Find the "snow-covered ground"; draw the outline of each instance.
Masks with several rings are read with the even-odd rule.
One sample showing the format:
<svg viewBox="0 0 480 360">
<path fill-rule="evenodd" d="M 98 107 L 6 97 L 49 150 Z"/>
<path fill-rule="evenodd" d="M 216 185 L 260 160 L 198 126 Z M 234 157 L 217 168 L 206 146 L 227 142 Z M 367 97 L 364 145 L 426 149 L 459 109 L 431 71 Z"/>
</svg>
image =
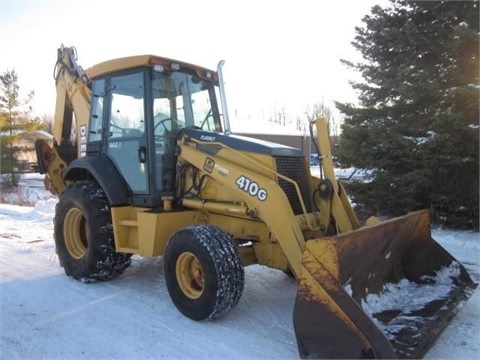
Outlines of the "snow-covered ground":
<svg viewBox="0 0 480 360">
<path fill-rule="evenodd" d="M 52 235 L 53 230 L 52 221 L 56 200 L 40 190 L 30 188 L 28 197 L 34 198 L 35 206 L 27 207 L 0 203 L 0 359 L 179 359 L 296 359 L 298 355 L 292 321 L 292 314 L 296 290 L 296 281 L 279 271 L 260 266 L 247 267 L 244 293 L 236 308 L 222 319 L 214 322 L 195 322 L 181 315 L 170 301 L 163 276 L 163 258 L 133 258 L 132 265 L 119 277 L 113 281 L 88 284 L 75 281 L 65 275 L 57 260 Z M 478 288 L 425 357 L 429 359 L 480 359 L 480 291 Z M 433 229 L 433 237 L 462 263 L 476 282 L 480 282 L 480 241 L 478 233 Z"/>
</svg>

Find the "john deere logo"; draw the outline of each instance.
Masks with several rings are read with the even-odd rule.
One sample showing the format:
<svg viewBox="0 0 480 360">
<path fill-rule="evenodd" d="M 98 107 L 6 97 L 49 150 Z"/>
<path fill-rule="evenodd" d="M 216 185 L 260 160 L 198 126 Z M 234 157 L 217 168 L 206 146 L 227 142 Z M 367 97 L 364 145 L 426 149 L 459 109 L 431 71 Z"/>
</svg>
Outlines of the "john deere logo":
<svg viewBox="0 0 480 360">
<path fill-rule="evenodd" d="M 205 159 L 204 170 L 210 173 L 213 171 L 215 165 L 215 161 L 213 159 L 209 158 Z"/>
</svg>

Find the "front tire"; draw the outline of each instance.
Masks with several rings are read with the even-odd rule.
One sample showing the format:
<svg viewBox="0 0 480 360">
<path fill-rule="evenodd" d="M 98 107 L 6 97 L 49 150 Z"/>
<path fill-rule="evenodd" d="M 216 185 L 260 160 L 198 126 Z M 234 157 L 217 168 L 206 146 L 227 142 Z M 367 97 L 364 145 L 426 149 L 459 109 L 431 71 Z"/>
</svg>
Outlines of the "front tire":
<svg viewBox="0 0 480 360">
<path fill-rule="evenodd" d="M 61 195 L 56 206 L 54 221 L 54 235 L 57 254 L 66 274 L 78 280 L 89 282 L 100 280 L 109 280 L 120 274 L 131 264 L 131 254 L 117 253 L 115 249 L 111 216 L 108 201 L 102 189 L 94 181 L 81 181 L 68 186 Z"/>
<path fill-rule="evenodd" d="M 182 314 L 194 320 L 213 320 L 221 318 L 236 306 L 242 294 L 244 286 L 244 272 L 237 249 L 229 235 L 219 228 L 209 225 L 196 225 L 187 227 L 174 234 L 167 244 L 164 257 L 164 269 L 167 288 L 173 303 Z"/>
</svg>

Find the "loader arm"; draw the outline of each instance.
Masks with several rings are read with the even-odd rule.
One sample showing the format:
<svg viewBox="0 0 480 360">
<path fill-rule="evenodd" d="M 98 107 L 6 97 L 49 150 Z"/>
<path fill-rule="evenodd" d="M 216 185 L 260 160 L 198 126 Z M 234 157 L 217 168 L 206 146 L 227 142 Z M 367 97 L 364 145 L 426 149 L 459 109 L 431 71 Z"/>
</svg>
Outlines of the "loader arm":
<svg viewBox="0 0 480 360">
<path fill-rule="evenodd" d="M 75 48 L 62 46 L 57 51 L 57 60 L 54 70 L 54 75 L 56 86 L 56 105 L 54 118 L 53 139 L 53 145 L 50 145 L 43 140 L 37 140 L 36 147 L 38 167 L 41 174 L 46 174 L 45 185 L 53 194 L 61 194 L 66 186 L 63 175 L 67 165 L 73 160 L 86 154 L 87 127 L 91 100 L 91 94 L 88 77 L 81 67 L 76 62 L 77 58 Z"/>
<path fill-rule="evenodd" d="M 210 167 L 214 169 L 228 169 L 227 173 L 218 170 L 209 172 L 209 176 L 230 189 L 238 196 L 244 200 L 254 217 L 261 219 L 270 229 L 276 238 L 283 237 L 287 239 L 278 241 L 286 254 L 293 256 L 287 260 L 295 274 L 299 275 L 301 259 L 298 255 L 304 252 L 306 240 L 301 230 L 297 219 L 284 192 L 274 179 L 281 178 L 292 183 L 296 190 L 300 200 L 302 197 L 297 183 L 260 164 L 253 166 L 254 161 L 243 153 L 230 148 L 223 143 L 205 142 L 191 139 L 186 136 L 180 140 L 180 154 L 183 159 L 201 169 L 206 169 Z M 307 215 L 304 220 L 317 235 L 325 236 L 329 224 L 333 218 L 337 228 L 335 233 L 345 233 L 358 229 L 360 226 L 343 186 L 336 181 L 328 137 L 325 119 L 317 118 L 316 123 L 322 159 L 322 165 L 324 176 L 317 185 L 321 191 L 324 184 L 328 183 L 329 191 L 321 194 L 318 203 L 320 210 L 320 224 L 311 224 Z M 268 194 L 265 199 L 261 199 L 257 196 L 253 196 L 238 184 L 243 179 L 249 183 L 255 183 Z M 245 157 L 252 166 L 251 168 L 244 167 L 240 168 L 230 160 L 239 157 Z M 198 151 L 199 147 L 208 148 L 221 148 L 223 152 L 221 157 L 213 156 L 219 150 L 213 150 L 205 152 Z M 296 239 L 296 250 L 287 249 L 291 244 L 290 238 Z M 286 209 L 280 216 L 279 212 L 272 212 L 271 209 Z M 306 207 L 302 200 L 301 205 L 304 215 L 306 215 Z M 213 165 L 206 164 L 213 161 Z"/>
<path fill-rule="evenodd" d="M 317 132 L 318 153 L 320 158 L 321 174 L 319 187 L 320 197 L 320 205 L 321 227 L 326 228 L 333 217 L 338 233 L 346 233 L 358 229 L 360 225 L 343 186 L 337 180 L 335 175 L 330 144 L 328 134 L 327 124 L 325 118 L 318 118 L 314 121 Z"/>
</svg>

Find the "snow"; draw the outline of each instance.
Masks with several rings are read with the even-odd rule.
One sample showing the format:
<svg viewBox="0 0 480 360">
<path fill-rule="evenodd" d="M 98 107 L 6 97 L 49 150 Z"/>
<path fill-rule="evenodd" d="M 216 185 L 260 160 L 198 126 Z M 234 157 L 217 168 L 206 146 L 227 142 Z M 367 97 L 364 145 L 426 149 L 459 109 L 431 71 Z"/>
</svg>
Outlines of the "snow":
<svg viewBox="0 0 480 360">
<path fill-rule="evenodd" d="M 134 256 L 130 267 L 119 277 L 111 281 L 86 284 L 67 277 L 58 263 L 52 236 L 53 226 L 52 222 L 56 199 L 44 197 L 43 189 L 29 190 L 35 206 L 22 206 L 0 203 L 0 359 L 222 359 L 226 358 L 251 359 L 296 359 L 298 354 L 292 321 L 292 314 L 296 290 L 296 281 L 280 271 L 257 265 L 246 268 L 244 293 L 234 310 L 221 319 L 210 322 L 195 322 L 180 314 L 170 300 L 163 275 L 163 258 L 143 258 Z M 480 324 L 479 320 L 480 292 L 478 288 L 427 354 L 426 359 L 480 359 Z M 433 229 L 433 237 L 463 264 L 476 283 L 480 281 L 479 234 L 473 232 Z M 392 302 L 404 301 L 408 306 L 415 306 L 414 301 L 436 296 L 437 289 L 419 294 L 407 284 L 399 284 L 404 286 L 391 287 Z M 366 299 L 372 311 L 377 307 L 375 295 Z"/>
<path fill-rule="evenodd" d="M 454 262 L 451 266 L 442 268 L 432 279 L 430 285 L 421 284 L 421 286 L 404 278 L 399 282 L 395 284 L 390 283 L 385 285 L 381 294 L 369 294 L 362 302 L 362 307 L 366 313 L 370 315 L 374 320 L 377 325 L 390 340 L 394 340 L 396 334 L 407 328 L 407 323 L 410 328 L 414 322 L 422 323 L 422 318 L 409 315 L 428 306 L 432 299 L 442 299 L 446 298 L 454 286 L 452 278 L 457 278 L 460 274 L 460 266 L 458 262 Z M 373 315 L 377 313 L 392 311 L 400 311 L 402 315 L 385 325 L 376 319 Z M 407 322 L 403 321 L 406 317 L 410 320 Z M 404 300 L 408 298 L 408 303 Z"/>
</svg>

